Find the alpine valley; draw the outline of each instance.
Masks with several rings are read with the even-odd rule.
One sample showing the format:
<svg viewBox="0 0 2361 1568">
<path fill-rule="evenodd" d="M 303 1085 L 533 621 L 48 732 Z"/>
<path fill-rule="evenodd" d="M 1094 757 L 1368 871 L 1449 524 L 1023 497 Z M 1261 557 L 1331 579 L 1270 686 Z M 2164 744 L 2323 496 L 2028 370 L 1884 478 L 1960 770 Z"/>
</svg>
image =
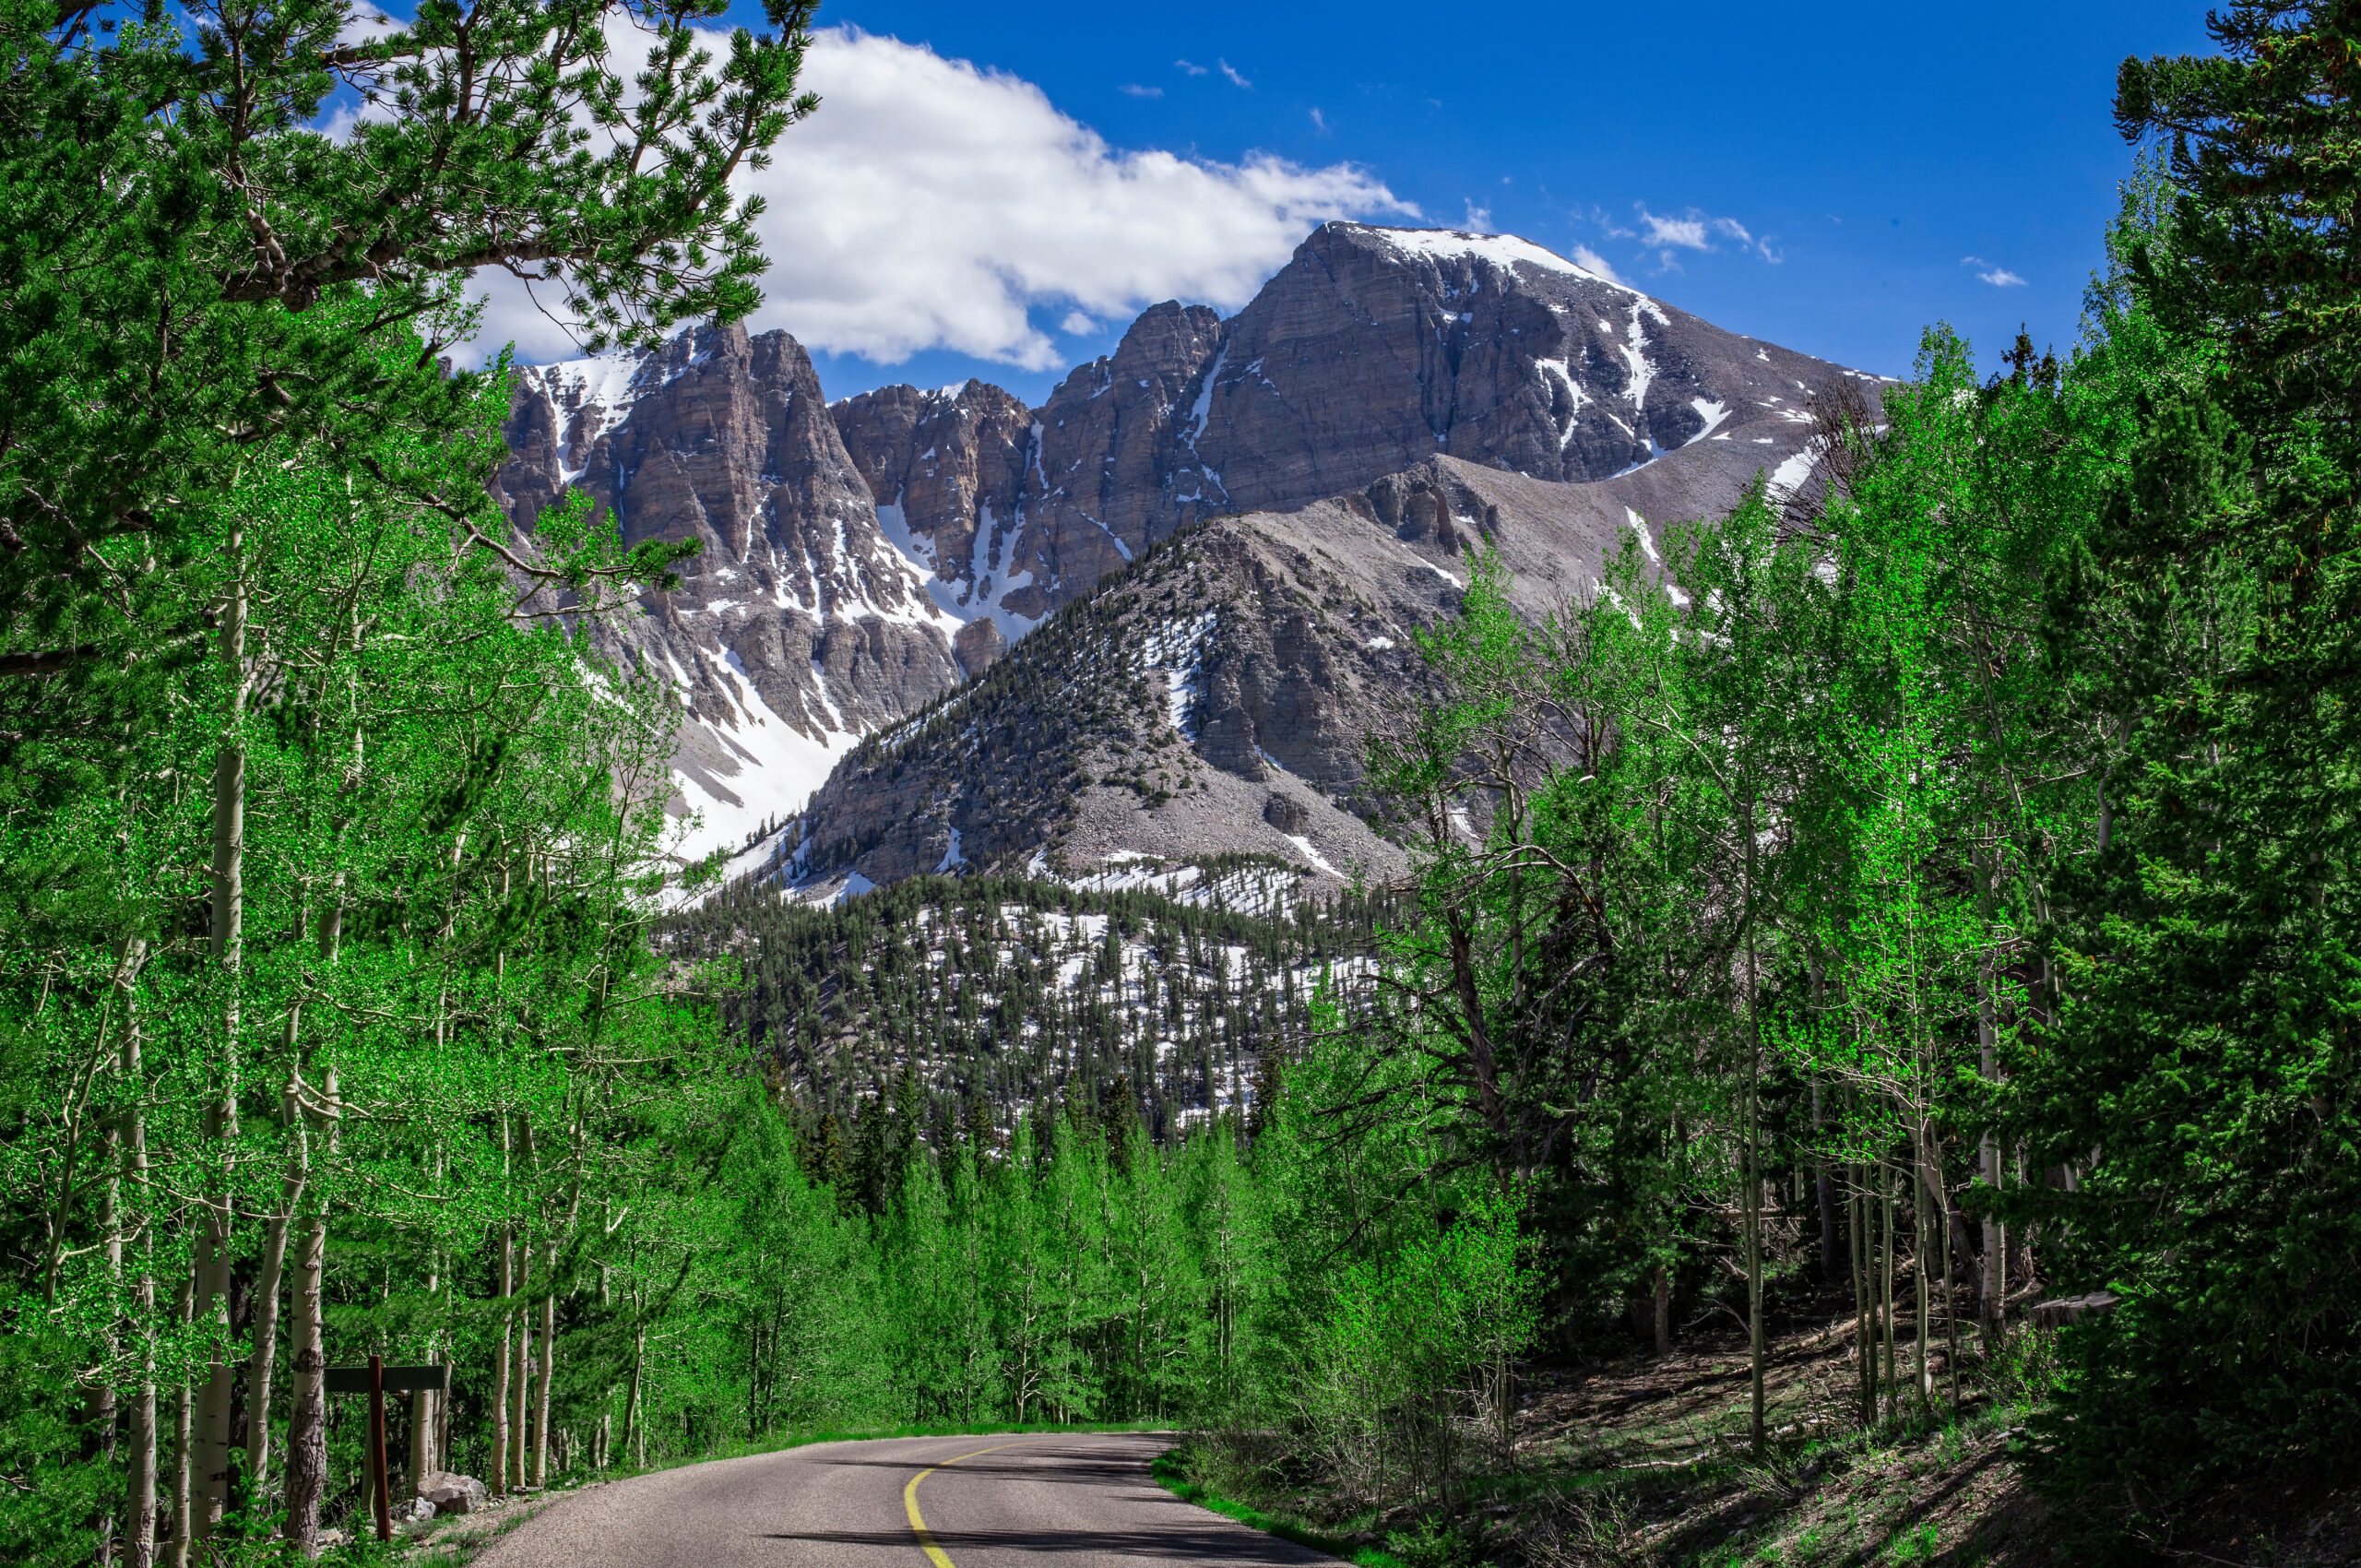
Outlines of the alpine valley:
<svg viewBox="0 0 2361 1568">
<path fill-rule="evenodd" d="M 1812 469 L 1813 395 L 1844 377 L 1874 400 L 1878 378 L 1726 331 L 1513 236 L 1326 223 L 1235 317 L 1169 302 L 1141 314 L 1112 355 L 1073 370 L 1038 410 L 981 380 L 935 391 L 898 385 L 828 403 L 806 350 L 786 333 L 696 328 L 655 351 L 528 367 L 518 374 L 496 495 L 521 531 L 572 485 L 612 514 L 625 540 L 698 539 L 680 585 L 599 630 L 611 653 L 670 671 L 684 703 L 674 770 L 684 860 L 725 851 L 731 877 L 761 875 L 818 898 L 937 871 L 1026 872 L 1086 886 L 1186 888 L 1217 866 L 1253 865 L 1320 895 L 1400 870 L 1401 852 L 1354 810 L 1365 734 L 1421 683 L 1413 635 L 1454 608 L 1471 552 L 1489 545 L 1513 573 L 1518 607 L 1536 617 L 1590 588 L 1605 553 L 1633 536 L 1653 555 L 1663 525 L 1726 513 L 1761 474 L 1775 493 L 1796 491 Z"/>
</svg>

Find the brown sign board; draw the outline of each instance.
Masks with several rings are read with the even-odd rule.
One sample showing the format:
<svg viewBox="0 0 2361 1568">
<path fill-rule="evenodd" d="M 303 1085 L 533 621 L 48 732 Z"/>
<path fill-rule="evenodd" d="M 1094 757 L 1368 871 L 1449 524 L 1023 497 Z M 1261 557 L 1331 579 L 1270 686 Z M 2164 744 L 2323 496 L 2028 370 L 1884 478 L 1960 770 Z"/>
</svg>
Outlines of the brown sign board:
<svg viewBox="0 0 2361 1568">
<path fill-rule="evenodd" d="M 450 1372 L 448 1364 L 400 1366 L 384 1366 L 382 1388 L 388 1393 L 447 1390 Z M 366 1394 L 373 1390 L 371 1367 L 332 1367 L 326 1369 L 324 1387 L 326 1394 Z"/>
</svg>

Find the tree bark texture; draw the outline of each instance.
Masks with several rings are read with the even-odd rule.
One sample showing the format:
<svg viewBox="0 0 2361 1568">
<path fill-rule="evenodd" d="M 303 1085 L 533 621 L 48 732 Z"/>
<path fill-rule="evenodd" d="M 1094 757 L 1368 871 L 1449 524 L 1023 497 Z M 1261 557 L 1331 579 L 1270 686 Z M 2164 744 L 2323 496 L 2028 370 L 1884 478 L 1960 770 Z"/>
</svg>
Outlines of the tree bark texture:
<svg viewBox="0 0 2361 1568">
<path fill-rule="evenodd" d="M 195 1323 L 208 1327 L 214 1345 L 197 1389 L 190 1439 L 194 1460 L 187 1537 L 200 1562 L 211 1561 L 207 1547 L 219 1527 L 228 1503 L 231 1465 L 231 1435 L 236 1370 L 232 1357 L 229 1283 L 232 1238 L 229 1190 L 222 1184 L 209 1196 L 195 1268 Z M 208 1114 L 213 1137 L 226 1154 L 229 1137 L 223 1130 L 234 1103 L 226 1101 L 212 1107 Z"/>
<path fill-rule="evenodd" d="M 556 1302 L 554 1289 L 555 1244 L 550 1244 L 543 1260 L 544 1293 L 540 1308 L 540 1359 L 535 1393 L 534 1439 L 531 1484 L 537 1489 L 545 1486 L 551 1450 L 550 1421 L 553 1379 Z"/>
<path fill-rule="evenodd" d="M 143 1225 L 131 1289 L 140 1373 L 125 1402 L 125 1489 L 121 1556 L 129 1568 L 152 1568 L 155 1557 L 159 1467 L 154 1315 L 156 1301 L 152 1229 Z M 125 1206 L 140 1205 L 146 1191 L 148 1168 L 143 1102 L 145 1092 L 142 1036 L 136 1004 L 136 977 L 146 957 L 147 942 L 132 937 L 122 944 L 117 971 L 125 1015 L 117 1065 L 129 1099 L 121 1118 L 118 1153 L 121 1183 Z"/>
<path fill-rule="evenodd" d="M 171 1507 L 172 1536 L 169 1561 L 172 1568 L 186 1568 L 191 1553 L 190 1517 L 195 1489 L 194 1396 L 189 1383 L 184 1377 L 176 1388 L 174 1403 L 174 1479 Z M 195 1276 L 192 1272 L 182 1277 L 176 1313 L 177 1322 L 184 1330 L 195 1319 Z"/>
<path fill-rule="evenodd" d="M 528 1467 L 527 1455 L 532 1378 L 532 1310 L 529 1299 L 530 1278 L 530 1246 L 520 1239 L 516 1248 L 517 1342 L 510 1415 L 513 1440 L 510 1446 L 509 1482 L 512 1489 L 522 1489 L 528 1482 Z"/>
<path fill-rule="evenodd" d="M 492 1488 L 496 1496 L 506 1494 L 509 1445 L 508 1412 L 514 1308 L 504 1307 L 494 1364 L 492 1400 Z M 512 1300 L 513 1267 L 511 1240 L 505 1226 L 501 1234 L 498 1271 L 499 1294 L 504 1302 Z"/>
<path fill-rule="evenodd" d="M 304 1142 L 302 1134 L 301 1080 L 299 1074 L 281 1093 L 281 1118 L 290 1142 L 279 1207 L 267 1222 L 255 1293 L 252 1347 L 247 1376 L 248 1419 L 246 1446 L 246 1483 L 251 1497 L 264 1497 L 270 1447 L 269 1415 L 282 1284 L 291 1223 L 300 1206 L 307 1178 Z M 293 1036 L 296 1026 L 291 1013 L 288 1032 Z"/>
<path fill-rule="evenodd" d="M 1900 1415 L 1897 1367 L 1894 1284 L 1895 1260 L 1895 1203 L 1891 1174 L 1882 1159 L 1879 1166 L 1880 1200 L 1882 1216 L 1880 1272 L 1883 1370 L 1883 1383 L 1886 1392 L 1886 1415 L 1891 1418 Z"/>
<path fill-rule="evenodd" d="M 293 1316 L 290 1338 L 291 1377 L 285 1491 L 284 1538 L 308 1552 L 316 1541 L 319 1515 L 326 1487 L 324 1306 L 323 1289 L 328 1214 L 326 1198 L 316 1183 L 308 1182 L 292 1291 Z M 308 1133 L 317 1134 L 323 1160 L 333 1156 L 338 1109 L 338 1081 L 332 1066 L 323 1075 L 322 1090 L 326 1110 L 308 1118 Z"/>
<path fill-rule="evenodd" d="M 243 530 L 233 518 L 227 544 L 231 579 L 221 619 L 219 653 L 229 680 L 229 706 L 215 761 L 212 842 L 210 948 L 222 988 L 221 1034 L 215 1102 L 208 1113 L 208 1128 L 222 1168 L 216 1175 L 197 1257 L 195 1321 L 211 1326 L 215 1346 L 199 1391 L 191 1440 L 196 1459 L 187 1537 L 192 1547 L 203 1548 L 217 1531 L 227 1505 L 231 1475 L 230 1440 L 235 1372 L 231 1354 L 228 1304 L 233 1202 L 227 1163 L 235 1128 L 241 1030 L 243 823 L 245 761 L 241 734 L 250 684 L 245 661 L 246 594 L 243 577 Z"/>
</svg>

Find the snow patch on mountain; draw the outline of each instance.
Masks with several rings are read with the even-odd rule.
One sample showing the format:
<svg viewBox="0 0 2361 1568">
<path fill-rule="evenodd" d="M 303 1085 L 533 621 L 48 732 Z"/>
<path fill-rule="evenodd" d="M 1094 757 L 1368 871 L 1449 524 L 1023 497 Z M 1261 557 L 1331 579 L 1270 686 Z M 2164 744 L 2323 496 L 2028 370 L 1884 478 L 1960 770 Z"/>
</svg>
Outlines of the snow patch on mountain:
<svg viewBox="0 0 2361 1568">
<path fill-rule="evenodd" d="M 706 727 L 725 752 L 707 766 L 692 752 L 675 760 L 671 778 L 688 809 L 702 820 L 689 834 L 682 849 L 693 857 L 721 845 L 743 841 L 771 820 L 800 813 L 859 735 L 845 727 L 825 730 L 817 738 L 802 734 L 770 707 L 749 680 L 723 678 L 717 683 L 731 708 L 730 721 Z M 745 668 L 727 647 L 698 648 L 703 659 L 734 675 Z M 692 682 L 674 661 L 675 676 L 685 689 Z"/>
<path fill-rule="evenodd" d="M 1475 256 L 1507 269 L 1520 264 L 1581 279 L 1641 298 L 1639 291 L 1614 279 L 1608 279 L 1532 242 L 1512 234 L 1486 234 L 1443 230 L 1382 229 L 1372 229 L 1403 253 L 1443 259 Z"/>
</svg>

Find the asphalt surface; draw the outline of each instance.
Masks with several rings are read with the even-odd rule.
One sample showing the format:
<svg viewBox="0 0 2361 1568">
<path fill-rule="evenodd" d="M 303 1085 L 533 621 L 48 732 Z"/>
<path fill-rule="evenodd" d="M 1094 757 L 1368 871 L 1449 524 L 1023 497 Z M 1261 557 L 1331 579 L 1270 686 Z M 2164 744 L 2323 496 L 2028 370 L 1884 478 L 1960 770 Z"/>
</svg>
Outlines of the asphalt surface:
<svg viewBox="0 0 2361 1568">
<path fill-rule="evenodd" d="M 1062 1568 L 1169 1563 L 1202 1568 L 1300 1568 L 1336 1561 L 1181 1502 L 1151 1479 L 1149 1462 L 1172 1444 L 1169 1434 L 1112 1433 L 897 1439 L 820 1444 L 633 1478 L 562 1497 L 514 1532 L 492 1542 L 474 1560 L 479 1568 L 1001 1568 L 1019 1563 L 1057 1563 Z"/>
</svg>

